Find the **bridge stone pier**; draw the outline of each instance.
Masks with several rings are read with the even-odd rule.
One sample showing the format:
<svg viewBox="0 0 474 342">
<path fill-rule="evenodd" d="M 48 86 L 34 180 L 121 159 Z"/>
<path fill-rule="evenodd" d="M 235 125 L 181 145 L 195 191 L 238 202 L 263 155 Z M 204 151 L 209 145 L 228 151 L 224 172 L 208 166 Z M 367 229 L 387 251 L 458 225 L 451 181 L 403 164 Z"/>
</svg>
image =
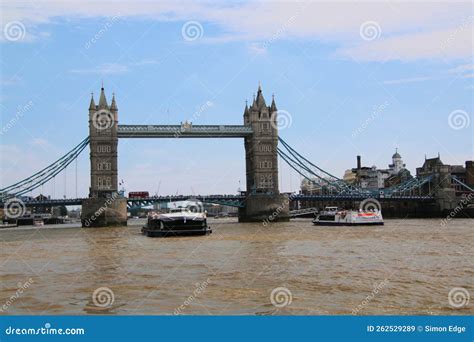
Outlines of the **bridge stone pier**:
<svg viewBox="0 0 474 342">
<path fill-rule="evenodd" d="M 289 220 L 289 201 L 285 194 L 280 194 L 278 186 L 278 156 L 277 151 L 278 141 L 277 108 L 273 97 L 271 106 L 267 106 L 260 85 L 250 107 L 246 104 L 243 117 L 245 125 L 196 125 L 186 122 L 179 125 L 118 125 L 118 110 L 114 95 L 110 105 L 108 105 L 103 87 L 101 91 L 98 106 L 92 96 L 89 109 L 90 161 L 90 185 L 89 198 L 83 201 L 81 219 L 83 227 L 97 227 L 127 225 L 127 209 L 126 198 L 119 196 L 118 190 L 117 147 L 119 138 L 244 138 L 246 169 L 246 196 L 245 207 L 239 209 L 239 222 L 269 222 Z"/>
</svg>

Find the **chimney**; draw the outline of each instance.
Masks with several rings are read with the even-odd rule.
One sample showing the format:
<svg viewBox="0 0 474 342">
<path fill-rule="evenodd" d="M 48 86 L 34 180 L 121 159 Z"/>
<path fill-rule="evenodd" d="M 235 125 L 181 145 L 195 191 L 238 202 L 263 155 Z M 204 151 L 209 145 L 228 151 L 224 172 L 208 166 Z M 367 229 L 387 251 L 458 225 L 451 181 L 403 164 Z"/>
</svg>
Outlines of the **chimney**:
<svg viewBox="0 0 474 342">
<path fill-rule="evenodd" d="M 465 162 L 466 176 L 466 184 L 469 186 L 474 186 L 474 161 L 467 161 Z"/>
<path fill-rule="evenodd" d="M 357 157 L 357 169 L 360 170 L 361 168 L 361 157 L 359 154 Z"/>
</svg>

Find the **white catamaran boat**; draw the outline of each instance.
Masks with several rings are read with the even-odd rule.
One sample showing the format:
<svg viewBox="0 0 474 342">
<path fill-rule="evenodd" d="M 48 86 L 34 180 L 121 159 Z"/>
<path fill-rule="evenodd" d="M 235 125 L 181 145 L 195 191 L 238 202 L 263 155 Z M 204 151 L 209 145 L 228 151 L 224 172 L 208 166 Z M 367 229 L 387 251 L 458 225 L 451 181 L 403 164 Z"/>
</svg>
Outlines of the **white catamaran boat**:
<svg viewBox="0 0 474 342">
<path fill-rule="evenodd" d="M 357 211 L 355 210 L 339 210 L 338 207 L 326 207 L 324 211 L 321 211 L 317 217 L 313 221 L 313 225 L 328 226 L 349 226 L 372 225 L 383 225 L 384 223 L 381 211 L 377 210 L 364 211 L 362 210 Z"/>
</svg>

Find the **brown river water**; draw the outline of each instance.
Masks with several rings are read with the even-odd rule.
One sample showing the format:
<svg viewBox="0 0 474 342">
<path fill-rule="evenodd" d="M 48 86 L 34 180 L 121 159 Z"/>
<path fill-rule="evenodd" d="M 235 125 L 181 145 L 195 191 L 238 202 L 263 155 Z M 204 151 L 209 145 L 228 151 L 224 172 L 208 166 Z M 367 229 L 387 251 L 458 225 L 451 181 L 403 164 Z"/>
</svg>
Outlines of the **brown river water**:
<svg viewBox="0 0 474 342">
<path fill-rule="evenodd" d="M 240 224 L 233 218 L 208 220 L 214 232 L 208 236 L 159 239 L 142 236 L 139 230 L 144 221 L 137 220 L 130 222 L 128 227 L 81 229 L 77 225 L 35 228 L 31 227 L 0 229 L 0 314 L 111 314 L 138 315 L 142 314 L 265 315 L 407 314 L 434 315 L 474 314 L 473 298 L 474 294 L 474 220 L 457 219 L 442 227 L 438 219 L 386 220 L 385 226 L 371 227 L 314 227 L 308 219 L 294 220 L 288 223 L 276 223 L 267 227 L 256 223 Z M 453 288 L 463 288 L 463 307 L 450 306 L 449 293 Z"/>
</svg>

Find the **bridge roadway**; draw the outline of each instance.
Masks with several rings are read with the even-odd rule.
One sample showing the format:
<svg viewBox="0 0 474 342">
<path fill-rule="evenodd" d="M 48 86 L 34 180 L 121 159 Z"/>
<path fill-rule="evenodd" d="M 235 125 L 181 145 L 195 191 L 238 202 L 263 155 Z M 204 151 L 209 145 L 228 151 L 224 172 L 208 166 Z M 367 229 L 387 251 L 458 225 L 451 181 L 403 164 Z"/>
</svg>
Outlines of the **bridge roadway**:
<svg viewBox="0 0 474 342">
<path fill-rule="evenodd" d="M 193 125 L 190 123 L 183 123 L 180 125 L 118 125 L 117 132 L 118 138 L 200 138 L 241 138 L 252 135 L 253 131 L 250 126 L 238 125 Z"/>
<path fill-rule="evenodd" d="M 145 198 L 127 198 L 128 207 L 137 206 L 143 206 L 155 203 L 174 202 L 179 201 L 194 200 L 206 203 L 211 203 L 237 207 L 243 207 L 245 202 L 245 195 L 210 195 L 206 196 L 198 195 L 177 195 L 173 196 L 153 196 Z M 290 202 L 297 201 L 360 201 L 371 197 L 366 196 L 344 195 L 303 195 L 299 194 L 290 196 Z M 44 206 L 59 206 L 64 205 L 66 206 L 81 205 L 86 198 L 77 198 L 73 199 L 56 199 L 34 200 L 24 200 L 23 202 L 27 207 Z M 418 201 L 429 202 L 435 199 L 431 196 L 387 196 L 377 198 L 380 202 L 389 201 Z M 4 202 L 0 200 L 0 206 L 4 207 Z"/>
</svg>

